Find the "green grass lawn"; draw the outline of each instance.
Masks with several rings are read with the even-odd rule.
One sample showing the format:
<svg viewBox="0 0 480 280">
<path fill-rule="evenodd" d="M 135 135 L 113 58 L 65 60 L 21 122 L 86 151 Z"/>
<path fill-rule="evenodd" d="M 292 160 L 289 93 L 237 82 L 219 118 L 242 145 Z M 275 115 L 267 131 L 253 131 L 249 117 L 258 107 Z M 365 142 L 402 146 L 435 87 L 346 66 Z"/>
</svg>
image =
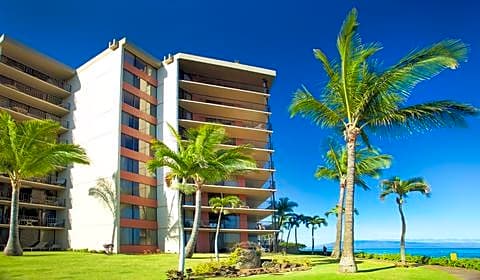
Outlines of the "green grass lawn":
<svg viewBox="0 0 480 280">
<path fill-rule="evenodd" d="M 177 255 L 169 254 L 143 255 L 119 255 L 109 256 L 98 254 L 67 252 L 27 252 L 23 257 L 10 257 L 0 256 L 0 279 L 125 279 L 165 279 L 165 272 L 169 269 L 176 268 Z M 444 272 L 433 270 L 424 267 L 408 268 L 396 268 L 390 263 L 368 260 L 359 260 L 359 273 L 352 275 L 342 275 L 337 273 L 337 264 L 330 258 L 318 256 L 311 256 L 313 267 L 310 271 L 286 273 L 275 275 L 264 275 L 252 277 L 245 279 L 269 279 L 273 278 L 284 279 L 387 279 L 457 279 Z M 187 267 L 191 267 L 197 263 L 207 261 L 212 258 L 212 254 L 196 254 L 193 259 L 187 261 Z"/>
</svg>

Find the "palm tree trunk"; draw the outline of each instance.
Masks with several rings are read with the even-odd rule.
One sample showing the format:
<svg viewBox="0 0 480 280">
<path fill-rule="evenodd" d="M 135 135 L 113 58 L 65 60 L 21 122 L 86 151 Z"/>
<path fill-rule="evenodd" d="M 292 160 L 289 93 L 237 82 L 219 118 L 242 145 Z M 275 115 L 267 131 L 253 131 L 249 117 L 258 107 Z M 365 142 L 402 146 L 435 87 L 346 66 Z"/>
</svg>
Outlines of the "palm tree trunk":
<svg viewBox="0 0 480 280">
<path fill-rule="evenodd" d="M 215 238 L 215 256 L 217 263 L 219 260 L 219 256 L 218 241 L 220 226 L 221 220 L 221 216 L 223 212 L 223 207 L 221 207 L 218 218 L 217 223 Z"/>
<path fill-rule="evenodd" d="M 400 213 L 402 225 L 401 237 L 400 242 L 400 252 L 402 266 L 403 265 L 407 264 L 406 263 L 405 240 L 406 228 L 406 223 L 401 203 L 398 203 L 398 208 Z"/>
<path fill-rule="evenodd" d="M 23 251 L 21 246 L 19 237 L 18 220 L 18 213 L 19 209 L 18 205 L 19 201 L 19 193 L 21 186 L 20 180 L 16 179 L 11 179 L 12 196 L 10 214 L 10 218 L 9 237 L 6 246 L 3 253 L 7 256 L 19 256 L 23 255 Z"/>
<path fill-rule="evenodd" d="M 280 232 L 281 226 L 282 226 L 283 218 L 281 215 L 277 222 L 279 223 L 277 225 L 276 223 L 276 228 L 274 228 L 280 230 L 274 234 L 274 252 L 276 253 L 278 252 L 278 248 Z M 282 239 L 283 237 L 283 230 L 282 232 Z"/>
<path fill-rule="evenodd" d="M 196 181 L 196 185 L 197 189 L 196 191 L 195 206 L 195 211 L 193 224 L 191 234 L 187 244 L 185 248 L 185 254 L 186 258 L 192 258 L 196 245 L 198 237 L 199 231 L 201 214 L 202 200 L 201 195 L 202 197 L 201 186 Z"/>
<path fill-rule="evenodd" d="M 113 253 L 114 247 L 115 236 L 116 228 L 116 223 L 117 221 L 115 217 L 114 218 L 113 228 L 112 235 L 111 243 L 112 245 L 111 252 L 109 253 Z"/>
<path fill-rule="evenodd" d="M 288 245 L 290 233 L 291 231 L 291 227 L 289 227 L 288 234 L 287 235 L 287 239 L 285 245 L 285 250 L 289 249 L 288 248 Z"/>
<path fill-rule="evenodd" d="M 314 242 L 315 244 L 314 239 L 314 225 L 312 225 L 312 240 L 311 253 L 313 256 L 314 252 Z"/>
<path fill-rule="evenodd" d="M 298 252 L 298 248 L 297 235 L 297 227 L 295 227 L 295 247 L 297 252 Z"/>
<path fill-rule="evenodd" d="M 184 226 L 183 207 L 182 209 L 183 193 L 180 191 L 178 191 L 178 220 L 179 226 L 178 224 L 179 244 L 179 252 L 178 267 L 178 271 L 182 273 L 182 276 L 185 269 L 185 239 Z"/>
<path fill-rule="evenodd" d="M 345 186 L 344 182 L 340 182 L 340 188 L 339 199 L 337 205 L 337 211 L 336 232 L 336 238 L 335 243 L 332 254 L 332 257 L 336 259 L 340 259 L 341 253 L 342 232 L 343 218 L 343 210 L 344 200 Z"/>
<path fill-rule="evenodd" d="M 356 139 L 359 133 L 359 129 L 350 125 L 346 127 L 347 151 L 347 167 L 345 209 L 344 242 L 342 254 L 339 265 L 339 271 L 343 273 L 353 273 L 357 272 L 357 268 L 354 256 L 354 205 L 354 187 L 355 165 Z"/>
</svg>

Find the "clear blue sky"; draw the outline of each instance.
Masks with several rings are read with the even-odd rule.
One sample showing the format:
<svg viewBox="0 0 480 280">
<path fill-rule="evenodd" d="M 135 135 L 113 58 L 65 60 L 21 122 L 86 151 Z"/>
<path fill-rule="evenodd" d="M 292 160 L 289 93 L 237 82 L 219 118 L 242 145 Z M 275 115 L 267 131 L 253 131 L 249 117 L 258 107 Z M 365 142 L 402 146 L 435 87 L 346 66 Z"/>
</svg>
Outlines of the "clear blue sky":
<svg viewBox="0 0 480 280">
<path fill-rule="evenodd" d="M 312 56 L 312 48 L 321 48 L 330 56 L 334 56 L 336 35 L 345 16 L 353 6 L 359 9 L 360 30 L 364 41 L 380 41 L 384 47 L 377 57 L 383 59 L 388 66 L 412 49 L 446 38 L 460 38 L 471 46 L 469 61 L 455 71 L 446 71 L 439 76 L 418 86 L 413 93 L 411 102 L 439 99 L 454 99 L 480 107 L 478 84 L 480 64 L 480 22 L 478 14 L 480 7 L 475 1 L 345 1 L 229 1 L 132 1 L 109 3 L 105 1 L 3 1 L 0 13 L 0 31 L 13 37 L 74 67 L 78 66 L 105 48 L 109 40 L 125 36 L 155 56 L 162 57 L 168 53 L 187 52 L 276 69 L 278 76 L 273 88 L 271 101 L 273 116 L 276 174 L 278 196 L 287 196 L 299 203 L 298 212 L 310 215 L 322 214 L 335 204 L 337 196 L 336 184 L 314 180 L 313 175 L 315 168 L 322 160 L 324 138 L 331 133 L 314 126 L 304 119 L 290 119 L 287 110 L 293 92 L 303 84 L 316 93 L 325 77 L 320 65 Z M 480 119 L 470 119 L 468 129 L 444 129 L 399 140 L 371 139 L 372 143 L 394 156 L 395 162 L 385 176 L 398 175 L 404 177 L 423 176 L 431 183 L 433 194 L 430 200 L 414 195 L 409 198 L 406 208 L 408 226 L 407 239 L 446 239 L 457 238 L 480 239 L 480 148 Z M 358 191 L 356 199 L 360 214 L 356 221 L 356 239 L 397 239 L 400 231 L 399 217 L 393 200 L 379 201 L 377 183 L 372 181 L 372 190 L 368 192 Z M 317 238 L 322 242 L 332 241 L 334 237 L 334 219 L 330 218 L 330 227 L 318 231 Z M 309 243 L 308 231 L 301 229 L 300 240 Z"/>
</svg>

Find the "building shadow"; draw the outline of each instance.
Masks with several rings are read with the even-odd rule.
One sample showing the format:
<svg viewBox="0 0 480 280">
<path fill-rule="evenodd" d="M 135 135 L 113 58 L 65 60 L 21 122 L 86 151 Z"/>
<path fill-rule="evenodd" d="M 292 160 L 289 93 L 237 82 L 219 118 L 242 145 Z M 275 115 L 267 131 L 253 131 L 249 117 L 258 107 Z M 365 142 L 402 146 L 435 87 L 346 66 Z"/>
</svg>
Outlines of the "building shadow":
<svg viewBox="0 0 480 280">
<path fill-rule="evenodd" d="M 389 265 L 391 266 L 380 267 L 368 269 L 360 269 L 359 268 L 358 273 L 365 273 L 377 271 L 386 270 L 391 269 L 397 267 L 394 265 Z"/>
</svg>

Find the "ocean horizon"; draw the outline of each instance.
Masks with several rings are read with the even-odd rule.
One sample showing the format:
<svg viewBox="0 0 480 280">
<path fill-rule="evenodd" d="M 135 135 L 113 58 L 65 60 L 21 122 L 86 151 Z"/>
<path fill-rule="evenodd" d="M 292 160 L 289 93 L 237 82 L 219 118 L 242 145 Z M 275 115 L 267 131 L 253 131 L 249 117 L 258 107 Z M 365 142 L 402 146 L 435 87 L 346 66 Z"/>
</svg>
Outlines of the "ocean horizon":
<svg viewBox="0 0 480 280">
<path fill-rule="evenodd" d="M 480 258 L 480 242 L 476 241 L 462 241 L 432 242 L 410 241 L 406 243 L 406 253 L 410 255 L 418 255 L 432 257 L 449 257 L 451 253 L 456 253 L 459 258 Z M 379 241 L 361 240 L 355 242 L 355 252 L 361 252 L 379 254 L 399 254 L 399 241 Z M 330 252 L 333 248 L 333 242 L 325 245 Z M 323 245 L 314 248 L 315 251 L 322 251 Z M 311 251 L 310 247 L 307 246 L 303 251 Z"/>
</svg>

